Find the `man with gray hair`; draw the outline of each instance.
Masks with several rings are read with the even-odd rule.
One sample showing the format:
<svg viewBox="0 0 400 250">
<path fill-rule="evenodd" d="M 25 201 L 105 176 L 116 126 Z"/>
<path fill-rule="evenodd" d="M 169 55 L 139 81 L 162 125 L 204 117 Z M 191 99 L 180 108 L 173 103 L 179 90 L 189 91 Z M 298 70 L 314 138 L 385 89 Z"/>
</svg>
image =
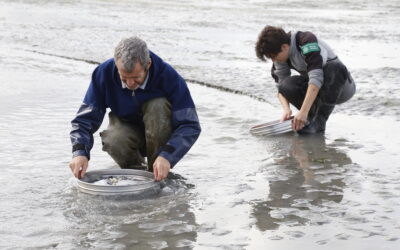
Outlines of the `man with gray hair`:
<svg viewBox="0 0 400 250">
<path fill-rule="evenodd" d="M 72 130 L 70 134 L 72 145 L 73 157 L 69 165 L 75 177 L 82 178 L 87 170 L 90 157 L 90 151 L 93 145 L 93 135 L 101 125 L 107 108 L 111 110 L 109 114 L 109 124 L 106 130 L 100 133 L 104 150 L 116 161 L 121 168 L 142 169 L 145 165 L 144 157 L 147 157 L 147 170 L 154 172 L 154 176 L 157 181 L 166 178 L 171 168 L 188 152 L 199 136 L 201 130 L 195 107 L 185 80 L 168 64 L 148 49 L 144 41 L 136 37 L 130 37 L 119 42 L 115 49 L 114 58 L 108 60 L 101 64 L 94 70 L 90 84 L 82 104 L 76 116 L 72 121 Z"/>
</svg>

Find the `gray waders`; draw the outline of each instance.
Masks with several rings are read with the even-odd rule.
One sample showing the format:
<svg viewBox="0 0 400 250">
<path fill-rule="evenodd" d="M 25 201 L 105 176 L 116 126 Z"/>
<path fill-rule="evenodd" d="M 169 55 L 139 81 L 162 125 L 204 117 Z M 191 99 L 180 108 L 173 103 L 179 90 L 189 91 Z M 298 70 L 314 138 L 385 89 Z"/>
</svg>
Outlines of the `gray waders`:
<svg viewBox="0 0 400 250">
<path fill-rule="evenodd" d="M 165 145 L 171 136 L 171 105 L 166 98 L 157 98 L 147 101 L 142 105 L 143 121 L 144 127 L 136 125 L 120 119 L 111 112 L 109 114 L 109 124 L 106 130 L 100 133 L 103 146 L 103 151 L 106 151 L 121 168 L 141 169 L 145 168 L 145 162 L 144 157 L 147 156 L 147 171 L 153 171 L 153 164 L 158 155 L 160 148 Z"/>
<path fill-rule="evenodd" d="M 340 104 L 346 102 L 354 95 L 356 88 L 354 81 L 344 64 L 337 58 L 326 63 L 323 69 L 324 75 L 324 82 L 309 112 L 307 125 L 302 129 L 297 132 L 302 133 L 317 133 L 325 131 L 326 123 L 336 104 Z M 300 110 L 306 94 L 309 80 L 307 75 L 299 75 L 297 76 L 289 76 L 279 83 L 278 90 L 290 103 Z M 276 80 L 276 78 L 272 68 L 272 75 Z"/>
</svg>

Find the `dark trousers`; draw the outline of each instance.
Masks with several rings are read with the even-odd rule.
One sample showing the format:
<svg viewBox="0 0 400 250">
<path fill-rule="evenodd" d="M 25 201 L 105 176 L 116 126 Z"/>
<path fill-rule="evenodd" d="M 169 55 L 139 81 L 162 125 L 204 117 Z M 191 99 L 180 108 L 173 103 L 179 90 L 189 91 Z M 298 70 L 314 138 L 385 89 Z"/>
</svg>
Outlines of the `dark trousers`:
<svg viewBox="0 0 400 250">
<path fill-rule="evenodd" d="M 328 62 L 323 69 L 324 75 L 324 82 L 310 111 L 309 117 L 313 115 L 316 111 L 318 106 L 322 104 L 333 105 L 343 103 L 350 99 L 355 94 L 355 84 L 350 74 L 344 64 L 338 59 L 336 59 Z M 307 75 L 299 75 L 297 76 L 289 76 L 279 83 L 278 88 L 279 93 L 283 95 L 290 103 L 300 110 L 306 94 L 309 80 Z M 274 79 L 277 79 L 273 68 L 271 72 Z"/>
<path fill-rule="evenodd" d="M 109 114 L 109 124 L 106 130 L 100 133 L 103 146 L 103 151 L 107 152 L 121 168 L 131 168 L 138 169 L 143 168 L 144 161 L 144 157 L 147 156 L 147 169 L 153 172 L 153 164 L 161 147 L 164 146 L 171 136 L 171 105 L 166 98 L 157 98 L 148 101 L 142 105 L 143 121 L 144 127 L 140 126 L 121 120 L 111 112 Z"/>
</svg>

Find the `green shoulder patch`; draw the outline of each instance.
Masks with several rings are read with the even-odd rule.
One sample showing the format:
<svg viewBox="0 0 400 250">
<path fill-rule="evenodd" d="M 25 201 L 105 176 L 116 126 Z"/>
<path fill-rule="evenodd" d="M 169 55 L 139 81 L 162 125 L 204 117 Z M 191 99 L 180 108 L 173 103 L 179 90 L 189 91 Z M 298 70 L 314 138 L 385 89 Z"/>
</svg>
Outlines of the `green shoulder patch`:
<svg viewBox="0 0 400 250">
<path fill-rule="evenodd" d="M 310 43 L 303 45 L 305 46 L 300 46 L 302 53 L 303 54 L 305 55 L 312 52 L 316 52 L 320 51 L 320 48 L 317 42 L 312 42 L 314 43 Z"/>
</svg>

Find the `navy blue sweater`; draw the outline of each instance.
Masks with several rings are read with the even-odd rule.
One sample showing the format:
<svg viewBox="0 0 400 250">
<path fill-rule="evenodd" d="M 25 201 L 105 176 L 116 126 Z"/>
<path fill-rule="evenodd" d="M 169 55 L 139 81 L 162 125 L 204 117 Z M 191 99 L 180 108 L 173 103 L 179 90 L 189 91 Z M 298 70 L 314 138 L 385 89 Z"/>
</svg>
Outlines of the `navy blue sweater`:
<svg viewBox="0 0 400 250">
<path fill-rule="evenodd" d="M 136 124 L 142 124 L 141 105 L 148 100 L 159 97 L 166 97 L 171 104 L 172 112 L 172 134 L 170 139 L 168 140 L 166 150 L 161 149 L 159 155 L 165 158 L 174 166 L 188 151 L 197 139 L 201 131 L 199 122 L 195 107 L 185 80 L 168 64 L 152 52 L 149 53 L 152 61 L 149 73 L 149 78 L 145 89 L 136 89 L 133 97 L 132 90 L 123 88 L 118 71 L 115 64 L 114 59 L 110 59 L 99 65 L 93 72 L 91 82 L 84 99 L 83 103 L 79 109 L 75 118 L 71 121 L 72 129 L 70 136 L 73 148 L 73 156 L 83 155 L 90 158 L 90 151 L 93 145 L 93 134 L 98 130 L 103 120 L 108 107 L 118 117 Z"/>
</svg>

